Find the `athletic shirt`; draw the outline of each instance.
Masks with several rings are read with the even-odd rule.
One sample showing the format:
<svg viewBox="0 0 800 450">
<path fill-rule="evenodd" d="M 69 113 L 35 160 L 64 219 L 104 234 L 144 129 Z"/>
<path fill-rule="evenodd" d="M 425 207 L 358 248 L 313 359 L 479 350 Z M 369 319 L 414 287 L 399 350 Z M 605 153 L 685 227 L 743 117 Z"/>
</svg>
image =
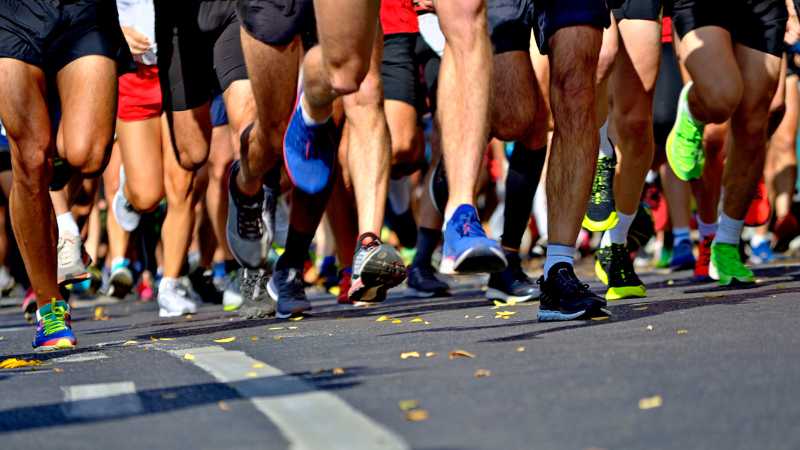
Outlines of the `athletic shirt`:
<svg viewBox="0 0 800 450">
<path fill-rule="evenodd" d="M 384 35 L 407 33 L 415 33 L 419 32 L 419 27 L 416 14 L 411 0 L 385 0 L 381 1 L 380 16 L 381 23 Z"/>
<path fill-rule="evenodd" d="M 662 18 L 662 34 L 661 43 L 673 43 L 672 28 L 672 22 L 670 17 L 666 16 Z"/>
<path fill-rule="evenodd" d="M 140 55 L 134 55 L 134 60 L 139 63 L 147 65 L 155 65 L 157 62 L 157 46 L 155 36 L 155 16 L 153 0 L 116 0 L 119 14 L 120 26 L 128 26 L 132 28 L 146 36 L 152 44 L 148 51 Z M 161 0 L 164 1 L 177 1 L 175 0 Z"/>
</svg>

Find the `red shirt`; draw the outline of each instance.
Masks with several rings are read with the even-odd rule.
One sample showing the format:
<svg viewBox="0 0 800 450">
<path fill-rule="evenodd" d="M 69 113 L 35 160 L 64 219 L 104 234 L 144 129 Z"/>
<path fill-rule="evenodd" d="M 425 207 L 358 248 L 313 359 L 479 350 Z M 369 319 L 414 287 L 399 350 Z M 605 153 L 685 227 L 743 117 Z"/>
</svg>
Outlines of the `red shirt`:
<svg viewBox="0 0 800 450">
<path fill-rule="evenodd" d="M 416 13 L 411 0 L 381 0 L 380 19 L 384 35 L 404 33 L 415 33 L 419 32 L 419 27 Z"/>
</svg>

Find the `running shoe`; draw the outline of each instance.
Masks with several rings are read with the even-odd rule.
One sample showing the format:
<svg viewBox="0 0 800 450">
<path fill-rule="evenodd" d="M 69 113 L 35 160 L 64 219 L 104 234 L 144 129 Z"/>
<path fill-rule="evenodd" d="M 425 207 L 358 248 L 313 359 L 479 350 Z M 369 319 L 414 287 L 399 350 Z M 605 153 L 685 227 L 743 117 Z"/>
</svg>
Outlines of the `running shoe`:
<svg viewBox="0 0 800 450">
<path fill-rule="evenodd" d="M 704 124 L 698 122 L 691 117 L 687 97 L 693 83 L 689 82 L 682 88 L 679 99 L 676 118 L 673 127 L 669 133 L 666 146 L 667 161 L 678 179 L 688 181 L 700 178 L 702 174 L 705 162 L 705 155 L 702 143 Z"/>
<path fill-rule="evenodd" d="M 239 271 L 232 271 L 227 275 L 224 286 L 222 299 L 223 309 L 224 311 L 229 312 L 238 310 L 242 306 L 243 300 L 243 295 L 241 289 L 239 275 Z"/>
<path fill-rule="evenodd" d="M 159 317 L 177 317 L 183 315 L 196 313 L 197 307 L 191 291 L 180 280 L 174 279 L 162 278 L 158 291 Z"/>
<path fill-rule="evenodd" d="M 57 252 L 57 279 L 59 285 L 64 285 L 84 280 L 90 278 L 91 276 L 87 269 L 87 265 L 90 264 L 90 259 L 84 250 L 80 237 L 66 234 L 58 237 Z"/>
<path fill-rule="evenodd" d="M 306 296 L 302 275 L 299 271 L 293 268 L 288 268 L 275 271 L 267 286 L 268 293 L 272 300 L 276 302 L 276 318 L 283 319 L 298 315 L 313 308 Z"/>
<path fill-rule="evenodd" d="M 30 286 L 27 290 L 21 306 L 25 320 L 30 323 L 33 323 L 34 319 L 37 309 L 37 297 L 34 290 Z"/>
<path fill-rule="evenodd" d="M 745 217 L 744 222 L 744 226 L 757 227 L 766 224 L 770 219 L 772 211 L 771 210 L 771 206 L 769 202 L 767 190 L 763 177 L 759 182 L 754 197 L 751 202 Z"/>
<path fill-rule="evenodd" d="M 506 257 L 508 264 L 507 268 L 501 272 L 491 273 L 487 286 L 486 297 L 489 301 L 499 300 L 505 302 L 525 302 L 539 297 L 539 286 L 532 280 L 527 275 L 521 267 L 521 260 L 519 254 L 515 252 L 506 252 Z"/>
<path fill-rule="evenodd" d="M 757 245 L 751 247 L 750 261 L 755 264 L 763 264 L 768 263 L 774 259 L 773 250 L 772 252 L 771 243 L 769 239 L 765 239 Z"/>
<path fill-rule="evenodd" d="M 319 193 L 329 185 L 338 147 L 338 131 L 331 117 L 323 124 L 310 126 L 305 123 L 302 114 L 301 92 L 298 98 L 297 106 L 284 135 L 284 148 L 283 152 L 285 165 L 287 172 L 294 186 L 309 194 Z"/>
<path fill-rule="evenodd" d="M 255 197 L 246 197 L 238 193 L 235 180 L 240 168 L 240 162 L 236 160 L 229 171 L 229 187 L 228 192 L 229 204 L 226 230 L 226 234 L 231 252 L 239 263 L 245 267 L 256 269 L 266 266 L 266 264 L 274 233 L 275 219 L 276 192 L 271 188 L 265 186 Z M 262 214 L 265 211 L 269 213 Z"/>
<path fill-rule="evenodd" d="M 575 274 L 572 266 L 566 263 L 558 263 L 551 267 L 546 280 L 541 276 L 538 282 L 541 291 L 538 321 L 562 321 L 584 319 L 590 319 L 594 317 L 607 317 L 611 314 L 605 309 L 607 304 L 603 298 L 590 291 L 588 285 L 581 282 Z"/>
<path fill-rule="evenodd" d="M 711 261 L 709 269 L 709 276 L 713 279 L 718 281 L 721 286 L 728 286 L 735 282 L 747 284 L 754 283 L 755 279 L 753 272 L 744 265 L 738 245 L 721 243 L 714 242 L 711 247 Z"/>
<path fill-rule="evenodd" d="M 658 269 L 665 269 L 670 267 L 670 263 L 672 258 L 672 248 L 662 247 L 658 253 L 658 256 L 653 266 Z"/>
<path fill-rule="evenodd" d="M 119 174 L 119 187 L 114 196 L 112 202 L 112 208 L 115 218 L 122 229 L 128 232 L 133 232 L 138 226 L 141 219 L 141 215 L 133 206 L 124 195 L 124 188 L 126 181 L 124 166 L 120 165 Z"/>
<path fill-rule="evenodd" d="M 222 277 L 222 279 L 219 285 L 215 282 L 212 270 L 206 269 L 200 267 L 189 273 L 188 278 L 192 286 L 192 290 L 198 294 L 204 302 L 215 304 L 222 304 L 223 298 L 223 292 L 228 278 L 226 272 Z"/>
<path fill-rule="evenodd" d="M 428 185 L 429 195 L 434 207 L 440 214 L 444 214 L 445 209 L 449 196 L 449 189 L 446 176 L 445 167 L 443 159 L 440 159 L 434 169 L 433 175 L 430 177 Z"/>
<path fill-rule="evenodd" d="M 75 348 L 77 344 L 77 340 L 71 329 L 70 307 L 66 301 L 53 299 L 50 303 L 39 308 L 36 314 L 37 322 L 37 327 L 35 337 L 32 344 L 33 348 L 40 351 L 66 350 Z"/>
<path fill-rule="evenodd" d="M 139 299 L 144 302 L 148 302 L 153 300 L 155 293 L 153 288 L 152 281 L 150 277 L 142 276 L 136 288 L 136 293 Z"/>
<path fill-rule="evenodd" d="M 128 266 L 128 259 L 115 262 L 112 266 L 111 273 L 109 280 L 109 284 L 108 295 L 117 298 L 122 299 L 130 293 L 133 288 L 133 275 Z"/>
<path fill-rule="evenodd" d="M 16 285 L 16 283 L 13 277 L 5 266 L 0 266 L 0 295 L 6 296 L 13 290 Z"/>
<path fill-rule="evenodd" d="M 669 266 L 671 270 L 676 271 L 691 269 L 695 267 L 695 258 L 693 252 L 693 246 L 691 240 L 683 240 L 673 247 Z"/>
<path fill-rule="evenodd" d="M 590 231 L 601 232 L 612 228 L 620 221 L 615 208 L 613 185 L 616 163 L 616 157 L 599 156 L 597 162 L 596 169 L 593 180 L 591 194 L 586 213 L 582 222 L 582 226 Z"/>
<path fill-rule="evenodd" d="M 348 267 L 349 268 L 342 269 L 339 273 L 339 279 L 337 299 L 337 304 L 351 304 L 353 303 L 348 296 L 351 285 L 352 269 Z"/>
<path fill-rule="evenodd" d="M 457 208 L 448 222 L 445 229 L 440 272 L 449 275 L 457 273 L 465 274 L 474 273 L 490 273 L 503 271 L 507 266 L 507 262 L 504 252 L 499 244 L 486 236 L 474 205 L 463 204 Z"/>
<path fill-rule="evenodd" d="M 359 239 L 359 243 L 353 261 L 351 280 L 351 285 L 347 295 L 353 303 L 361 302 L 368 303 L 382 302 L 386 297 L 387 291 L 403 282 L 406 277 L 406 268 L 399 254 L 394 247 L 382 243 L 374 233 L 364 233 Z"/>
<path fill-rule="evenodd" d="M 630 298 L 639 298 L 646 297 L 647 293 L 646 288 L 635 272 L 629 250 L 625 244 L 613 244 L 609 246 L 600 248 L 596 254 L 595 273 L 599 280 L 608 287 L 605 297 L 608 301 Z"/>
<path fill-rule="evenodd" d="M 448 284 L 437 277 L 434 268 L 429 264 L 422 264 L 417 266 L 411 266 L 408 271 L 406 296 L 410 297 L 427 298 L 431 297 L 448 296 L 450 288 Z"/>
<path fill-rule="evenodd" d="M 647 245 L 651 238 L 655 237 L 655 228 L 650 209 L 641 202 L 628 233 L 627 245 L 629 252 L 636 252 Z"/>
<path fill-rule="evenodd" d="M 268 272 L 263 269 L 257 269 L 239 268 L 239 278 L 242 300 L 242 305 L 238 310 L 239 316 L 245 319 L 261 319 L 274 315 L 276 310 L 275 302 L 270 297 L 268 293 L 267 286 L 269 277 Z"/>
<path fill-rule="evenodd" d="M 711 248 L 715 236 L 713 234 L 706 237 L 698 244 L 698 256 L 695 264 L 694 275 L 694 281 L 706 281 L 710 279 L 709 274 L 709 267 L 711 260 Z"/>
</svg>

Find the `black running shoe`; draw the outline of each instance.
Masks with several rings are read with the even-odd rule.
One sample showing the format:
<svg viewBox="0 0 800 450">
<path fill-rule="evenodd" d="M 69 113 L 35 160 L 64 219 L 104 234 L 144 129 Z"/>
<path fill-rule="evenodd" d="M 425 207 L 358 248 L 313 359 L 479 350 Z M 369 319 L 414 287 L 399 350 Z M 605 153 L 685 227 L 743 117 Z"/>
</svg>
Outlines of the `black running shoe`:
<svg viewBox="0 0 800 450">
<path fill-rule="evenodd" d="M 538 282 L 541 290 L 538 321 L 562 321 L 584 319 L 589 319 L 595 317 L 607 317 L 611 314 L 605 309 L 606 301 L 589 290 L 589 286 L 581 282 L 575 274 L 572 266 L 566 263 L 559 263 L 551 267 L 546 280 L 541 276 Z"/>
<path fill-rule="evenodd" d="M 655 230 L 653 221 L 650 210 L 644 203 L 641 203 L 637 211 L 628 233 L 627 245 L 629 252 L 636 252 L 641 248 L 645 247 L 651 238 L 655 236 Z"/>
<path fill-rule="evenodd" d="M 269 297 L 267 286 L 269 275 L 265 269 L 249 269 L 244 267 L 239 269 L 239 278 L 242 301 L 240 308 L 238 310 L 239 316 L 245 319 L 259 319 L 268 317 L 276 313 L 276 303 Z"/>
<path fill-rule="evenodd" d="M 612 228 L 618 223 L 619 219 L 615 207 L 613 188 L 613 182 L 615 171 L 616 161 L 616 157 L 608 157 L 600 156 L 597 161 L 596 171 L 593 180 L 591 194 L 585 216 L 582 223 L 583 227 L 591 231 L 604 231 Z"/>
<path fill-rule="evenodd" d="M 276 304 L 276 318 L 283 319 L 301 314 L 306 311 L 311 309 L 311 304 L 307 298 L 301 272 L 293 268 L 287 268 L 275 271 L 267 286 L 267 290 L 269 295 Z"/>
<path fill-rule="evenodd" d="M 445 296 L 449 295 L 449 285 L 441 280 L 437 277 L 434 268 L 428 264 L 427 265 L 413 266 L 409 268 L 407 276 L 407 283 L 408 287 L 405 294 L 410 297 L 418 297 L 425 298 L 437 296 Z"/>
<path fill-rule="evenodd" d="M 434 206 L 440 214 L 443 214 L 449 197 L 449 191 L 443 158 L 440 160 L 434 169 L 434 172 L 430 179 L 428 188 L 430 197 Z"/>
<path fill-rule="evenodd" d="M 216 304 L 222 304 L 223 297 L 223 293 L 217 288 L 213 282 L 213 275 L 211 270 L 207 270 L 201 267 L 200 266 L 188 275 L 188 277 L 193 289 L 203 300 L 205 302 Z"/>
<path fill-rule="evenodd" d="M 388 290 L 402 283 L 406 277 L 406 268 L 400 256 L 394 247 L 382 243 L 377 236 L 372 233 L 364 233 L 359 239 L 359 243 L 353 260 L 351 284 L 348 294 L 349 299 L 353 302 L 374 303 L 383 301 Z"/>
<path fill-rule="evenodd" d="M 519 255 L 515 252 L 506 252 L 506 256 L 508 263 L 508 267 L 503 271 L 490 274 L 486 296 L 489 301 L 500 300 L 506 302 L 525 302 L 539 297 L 539 288 L 537 284 L 526 275 L 521 266 L 521 260 Z"/>
<path fill-rule="evenodd" d="M 635 272 L 629 252 L 625 244 L 612 244 L 610 246 L 601 248 L 596 253 L 595 272 L 599 280 L 608 286 L 605 300 L 617 300 L 627 298 L 637 298 L 646 297 L 646 288 Z"/>
</svg>

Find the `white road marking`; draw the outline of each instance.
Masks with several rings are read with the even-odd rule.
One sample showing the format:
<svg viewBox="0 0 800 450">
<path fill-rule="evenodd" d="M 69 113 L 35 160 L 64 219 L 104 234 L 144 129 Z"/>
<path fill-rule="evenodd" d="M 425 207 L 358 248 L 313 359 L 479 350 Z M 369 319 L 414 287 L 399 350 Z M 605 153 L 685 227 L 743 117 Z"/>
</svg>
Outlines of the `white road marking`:
<svg viewBox="0 0 800 450">
<path fill-rule="evenodd" d="M 0 328 L 0 333 L 11 332 L 20 331 L 31 330 L 35 330 L 35 329 L 33 325 L 29 325 L 27 326 L 22 326 L 12 327 Z"/>
<path fill-rule="evenodd" d="M 51 359 L 47 362 L 59 364 L 63 363 L 84 362 L 105 359 L 109 358 L 106 354 L 98 352 L 94 353 L 76 354 L 62 357 Z"/>
<path fill-rule="evenodd" d="M 168 350 L 171 354 L 203 369 L 221 382 L 230 384 L 240 394 L 248 399 L 279 428 L 289 442 L 291 450 L 312 450 L 316 449 L 339 450 L 406 450 L 410 448 L 399 436 L 367 417 L 333 394 L 319 390 L 299 378 L 288 375 L 278 369 L 248 356 L 242 351 L 230 351 L 218 346 L 208 346 L 178 350 Z M 194 358 L 185 359 L 187 352 Z"/>
<path fill-rule="evenodd" d="M 135 383 L 128 381 L 123 382 L 79 385 L 62 387 L 65 402 L 63 407 L 64 413 L 67 417 L 75 419 L 106 418 L 142 413 L 143 409 L 140 398 L 136 394 Z"/>
</svg>

